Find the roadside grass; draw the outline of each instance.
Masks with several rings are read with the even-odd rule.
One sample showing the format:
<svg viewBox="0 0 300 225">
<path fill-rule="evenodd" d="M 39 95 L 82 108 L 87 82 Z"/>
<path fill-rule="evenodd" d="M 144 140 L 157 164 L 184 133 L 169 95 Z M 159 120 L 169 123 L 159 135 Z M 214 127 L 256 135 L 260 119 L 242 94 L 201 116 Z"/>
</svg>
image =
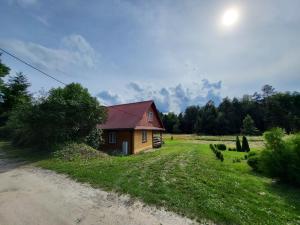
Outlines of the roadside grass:
<svg viewBox="0 0 300 225">
<path fill-rule="evenodd" d="M 300 193 L 299 189 L 286 186 L 277 183 L 268 178 L 253 173 L 244 159 L 239 163 L 231 162 L 236 158 L 244 158 L 245 153 L 224 151 L 224 163 L 217 160 L 207 144 L 202 144 L 181 140 L 166 140 L 165 144 L 160 150 L 125 157 L 115 156 L 94 160 L 68 162 L 51 158 L 36 161 L 35 165 L 62 173 L 67 174 L 78 181 L 90 183 L 93 187 L 100 187 L 106 190 L 111 190 L 121 193 L 126 193 L 141 200 L 145 203 L 163 207 L 167 209 L 197 220 L 208 219 L 219 224 L 268 224 L 272 225 L 293 224 L 300 224 Z M 0 148 L 4 147 L 0 143 Z"/>
<path fill-rule="evenodd" d="M 45 159 L 49 159 L 50 155 L 49 152 L 45 151 L 41 151 L 40 149 L 24 148 L 19 148 L 13 147 L 9 141 L 5 140 L 0 140 L 0 151 L 1 152 L 5 154 L 0 154 L 0 160 L 1 158 L 16 159 L 16 158 L 21 159 L 30 162 L 34 162 L 39 161 Z"/>
</svg>

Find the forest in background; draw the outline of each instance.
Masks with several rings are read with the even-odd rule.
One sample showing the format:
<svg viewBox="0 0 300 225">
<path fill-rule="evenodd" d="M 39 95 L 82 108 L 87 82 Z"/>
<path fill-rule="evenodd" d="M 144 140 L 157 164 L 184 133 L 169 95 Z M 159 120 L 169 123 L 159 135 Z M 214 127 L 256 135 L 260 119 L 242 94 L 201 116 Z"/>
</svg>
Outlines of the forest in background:
<svg viewBox="0 0 300 225">
<path fill-rule="evenodd" d="M 300 130 L 300 92 L 278 92 L 270 85 L 264 85 L 261 90 L 261 92 L 256 92 L 252 95 L 245 95 L 241 98 L 235 98 L 231 99 L 226 96 L 217 107 L 212 100 L 203 106 L 188 106 L 184 112 L 177 114 L 170 112 L 166 114 L 160 113 L 161 118 L 168 133 L 192 133 L 214 135 L 226 135 L 243 133 L 249 135 L 258 135 L 273 127 L 281 127 L 288 133 L 294 133 Z"/>
</svg>

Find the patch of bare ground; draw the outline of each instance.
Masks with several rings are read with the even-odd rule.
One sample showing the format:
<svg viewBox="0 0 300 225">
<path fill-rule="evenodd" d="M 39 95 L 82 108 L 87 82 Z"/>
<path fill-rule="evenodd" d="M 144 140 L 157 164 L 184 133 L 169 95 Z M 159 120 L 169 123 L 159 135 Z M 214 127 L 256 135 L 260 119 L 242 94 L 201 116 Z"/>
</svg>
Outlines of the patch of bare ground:
<svg viewBox="0 0 300 225">
<path fill-rule="evenodd" d="M 12 224 L 16 225 L 33 224 L 41 224 L 45 225 L 56 224 L 66 225 L 73 224 L 86 224 L 91 225 L 95 224 L 112 225 L 125 224 L 129 225 L 148 224 L 167 224 L 171 225 L 194 224 L 199 224 L 192 220 L 162 209 L 148 206 L 137 200 L 135 200 L 126 195 L 120 195 L 112 192 L 108 192 L 93 188 L 89 185 L 79 183 L 71 179 L 64 175 L 30 166 L 7 167 L 11 162 L 4 163 L 3 158 L 1 166 L 6 165 L 7 169 L 0 174 L 0 224 Z M 209 221 L 203 221 L 200 224 L 214 224 Z"/>
</svg>

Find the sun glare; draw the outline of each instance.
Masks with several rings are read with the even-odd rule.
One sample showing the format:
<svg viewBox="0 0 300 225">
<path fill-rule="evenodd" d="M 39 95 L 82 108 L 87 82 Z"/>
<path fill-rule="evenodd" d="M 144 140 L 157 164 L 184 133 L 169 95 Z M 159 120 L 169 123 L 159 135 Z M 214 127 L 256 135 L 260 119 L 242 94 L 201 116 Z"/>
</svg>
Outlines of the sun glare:
<svg viewBox="0 0 300 225">
<path fill-rule="evenodd" d="M 223 14 L 222 19 L 222 25 L 226 27 L 231 27 L 235 25 L 238 21 L 240 16 L 239 10 L 237 8 L 233 7 L 234 8 L 230 8 L 226 10 Z"/>
</svg>

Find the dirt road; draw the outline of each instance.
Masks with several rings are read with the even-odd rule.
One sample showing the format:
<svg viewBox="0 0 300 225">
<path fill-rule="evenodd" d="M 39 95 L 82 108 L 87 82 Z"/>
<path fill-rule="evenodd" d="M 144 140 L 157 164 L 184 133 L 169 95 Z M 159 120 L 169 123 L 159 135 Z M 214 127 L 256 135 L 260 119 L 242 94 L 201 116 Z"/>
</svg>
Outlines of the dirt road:
<svg viewBox="0 0 300 225">
<path fill-rule="evenodd" d="M 62 175 L 49 171 L 37 168 L 14 161 L 9 161 L 0 157 L 0 225 L 68 225 L 73 224 L 96 225 L 132 225 L 144 225 L 167 224 L 171 225 L 196 224 L 195 222 L 176 214 L 157 209 L 153 207 L 145 206 L 140 201 L 134 201 L 127 196 L 121 196 L 90 187 L 91 186 L 78 183 Z"/>
</svg>

